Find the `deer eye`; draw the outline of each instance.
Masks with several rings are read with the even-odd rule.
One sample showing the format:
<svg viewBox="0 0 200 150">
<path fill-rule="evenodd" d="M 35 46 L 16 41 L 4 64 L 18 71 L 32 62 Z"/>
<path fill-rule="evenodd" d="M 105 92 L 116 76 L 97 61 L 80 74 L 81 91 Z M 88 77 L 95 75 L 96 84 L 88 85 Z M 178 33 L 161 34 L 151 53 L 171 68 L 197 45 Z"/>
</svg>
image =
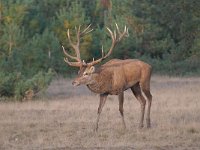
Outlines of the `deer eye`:
<svg viewBox="0 0 200 150">
<path fill-rule="evenodd" d="M 83 76 L 87 76 L 88 74 L 89 73 L 85 72 L 84 71 Z"/>
</svg>

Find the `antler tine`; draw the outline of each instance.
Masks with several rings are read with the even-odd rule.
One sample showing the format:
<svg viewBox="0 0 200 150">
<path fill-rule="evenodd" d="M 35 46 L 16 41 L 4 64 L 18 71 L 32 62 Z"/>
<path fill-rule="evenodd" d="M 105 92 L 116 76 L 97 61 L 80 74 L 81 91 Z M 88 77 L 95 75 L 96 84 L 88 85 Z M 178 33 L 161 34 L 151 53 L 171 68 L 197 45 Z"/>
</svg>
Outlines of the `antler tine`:
<svg viewBox="0 0 200 150">
<path fill-rule="evenodd" d="M 70 36 L 70 32 L 68 28 L 67 32 L 67 36 L 69 41 L 69 43 L 75 51 L 76 55 L 77 56 L 73 56 L 68 53 L 65 49 L 63 45 L 62 47 L 63 51 L 66 56 L 77 61 L 78 62 L 69 62 L 68 58 L 64 58 L 64 61 L 70 65 L 71 66 L 79 67 L 83 65 L 81 61 L 80 54 L 79 46 L 80 44 L 80 30 L 81 26 L 79 26 L 77 30 L 77 27 L 75 27 L 77 39 L 77 43 L 75 44 L 73 43 Z"/>
<path fill-rule="evenodd" d="M 114 34 L 107 26 L 107 29 L 109 32 L 112 39 L 112 43 L 111 47 L 108 52 L 104 57 L 103 59 L 107 58 L 112 52 L 112 51 L 115 46 L 117 42 L 117 37 L 116 30 L 114 30 Z"/>
<path fill-rule="evenodd" d="M 84 33 L 85 32 L 90 28 L 91 24 L 90 24 L 81 32 Z"/>
<path fill-rule="evenodd" d="M 71 39 L 69 29 L 67 30 L 67 34 L 69 42 L 72 47 L 75 51 L 76 55 L 76 60 L 80 62 L 81 62 L 80 54 L 79 50 L 80 40 L 80 25 L 78 29 L 77 29 L 76 25 L 75 28 L 77 36 L 77 44 L 73 44 L 73 43 Z"/>
<path fill-rule="evenodd" d="M 64 54 L 70 58 L 78 61 L 77 57 L 72 56 L 69 54 L 67 52 L 64 47 L 63 45 L 62 47 Z"/>
<path fill-rule="evenodd" d="M 73 43 L 71 39 L 69 30 L 68 28 L 67 33 L 68 39 L 70 44 L 75 51 L 77 56 L 77 58 L 80 62 L 81 61 L 80 54 L 79 49 L 78 51 L 79 47 L 79 43 L 80 43 L 79 39 L 80 39 L 78 35 L 78 31 L 77 34 L 77 44 L 76 45 L 74 44 Z M 76 26 L 75 29 L 77 30 Z"/>
<path fill-rule="evenodd" d="M 80 24 L 77 30 L 76 28 L 77 40 L 77 45 L 76 43 L 77 47 L 78 48 L 80 44 L 80 33 L 81 35 L 80 31 L 81 27 Z M 79 53 L 79 52 L 78 51 L 78 53 Z"/>
<path fill-rule="evenodd" d="M 129 35 L 128 34 L 128 29 L 125 25 L 124 32 L 125 36 Z"/>
<path fill-rule="evenodd" d="M 122 34 L 119 30 L 119 36 L 118 41 L 120 41 L 124 36 L 127 37 L 129 36 L 128 31 L 128 29 L 125 25 L 124 30 Z"/>
<path fill-rule="evenodd" d="M 93 31 L 93 29 L 88 30 L 90 31 L 85 32 L 85 34 L 87 34 Z"/>
<path fill-rule="evenodd" d="M 109 32 L 111 36 L 112 40 L 114 40 L 115 39 L 112 31 L 107 27 L 106 28 Z"/>
<path fill-rule="evenodd" d="M 114 38 L 116 41 L 117 37 L 116 30 L 114 30 Z"/>
<path fill-rule="evenodd" d="M 117 23 L 115 23 L 117 29 L 119 32 L 119 28 Z"/>
<path fill-rule="evenodd" d="M 87 63 L 88 66 L 92 66 L 101 62 L 104 58 L 104 54 L 103 45 L 102 46 L 101 52 L 102 54 L 101 53 L 102 57 L 96 60 L 95 61 L 93 57 L 93 61 L 89 63 Z"/>
<path fill-rule="evenodd" d="M 120 35 L 122 33 L 120 31 L 117 23 L 115 23 L 118 34 Z"/>
<path fill-rule="evenodd" d="M 66 58 L 63 60 L 67 63 L 72 66 L 78 66 L 80 67 L 82 65 L 94 65 L 100 62 L 104 59 L 108 57 L 112 52 L 112 51 L 116 45 L 124 36 L 127 37 L 129 35 L 128 30 L 128 29 L 125 25 L 123 33 L 120 32 L 119 27 L 116 22 L 116 31 L 115 29 L 113 33 L 108 26 L 106 28 L 111 36 L 112 42 L 111 46 L 107 54 L 105 56 L 104 54 L 103 45 L 102 47 L 101 53 L 102 57 L 96 60 L 95 61 L 93 57 L 93 61 L 89 63 L 82 62 L 80 56 L 80 52 L 79 48 L 80 44 L 80 36 L 84 35 L 94 30 L 89 28 L 91 27 L 91 24 L 89 25 L 81 32 L 81 26 L 79 26 L 77 30 L 76 26 L 75 28 L 77 36 L 77 44 L 73 44 L 70 37 L 69 29 L 68 28 L 67 34 L 69 41 L 70 45 L 72 46 L 75 51 L 76 55 L 76 57 L 72 56 L 66 52 L 66 51 L 63 46 L 62 46 L 64 54 L 68 57 L 72 59 L 77 60 L 77 62 L 68 62 L 70 61 Z M 119 34 L 119 38 L 118 36 Z"/>
<path fill-rule="evenodd" d="M 129 37 L 129 29 L 127 27 L 126 33 L 126 37 Z"/>
<path fill-rule="evenodd" d="M 101 50 L 102 54 L 102 59 L 104 57 L 104 53 L 103 46 L 102 44 L 102 52 Z"/>
<path fill-rule="evenodd" d="M 76 44 L 74 49 L 75 49 L 76 54 L 80 62 L 81 62 L 80 51 L 79 49 L 80 45 L 80 36 L 81 32 L 80 34 L 81 26 L 80 24 L 77 30 L 76 31 L 77 36 L 76 34 L 77 38 L 77 44 Z"/>
<path fill-rule="evenodd" d="M 126 25 L 125 25 L 123 33 L 121 33 L 121 30 L 120 32 L 119 27 L 117 23 L 115 23 L 117 30 L 117 31 L 119 35 L 118 41 L 120 41 L 124 36 L 127 37 L 129 36 L 128 29 Z"/>
<path fill-rule="evenodd" d="M 119 27 L 117 23 L 115 23 L 116 27 L 116 31 L 115 29 L 113 33 L 109 27 L 106 27 L 106 28 L 108 31 L 110 35 L 112 40 L 112 44 L 107 54 L 104 56 L 103 45 L 102 48 L 102 57 L 98 59 L 95 61 L 94 60 L 90 63 L 87 64 L 90 65 L 94 65 L 100 62 L 104 59 L 111 55 L 112 51 L 118 42 L 121 41 L 121 40 L 125 35 L 127 38 L 128 34 L 128 29 L 125 25 L 123 33 L 120 32 Z M 119 37 L 117 37 L 117 32 L 118 34 Z"/>
<path fill-rule="evenodd" d="M 81 33 L 81 35 L 84 35 L 89 33 L 94 30 L 89 28 L 91 27 L 91 25 L 90 23 Z"/>
<path fill-rule="evenodd" d="M 68 57 L 64 58 L 64 61 L 68 64 L 72 66 L 80 67 L 84 65 L 84 66 L 87 65 L 83 60 L 83 62 L 81 61 L 80 50 L 80 40 L 81 36 L 83 36 L 88 33 L 94 30 L 89 28 L 92 26 L 90 25 L 92 24 L 88 25 L 81 33 L 81 26 L 80 24 L 77 28 L 75 25 L 76 39 L 76 43 L 73 43 L 73 42 L 70 36 L 70 32 L 68 28 L 67 32 L 67 36 L 69 41 L 70 46 L 71 45 L 74 50 L 76 54 L 76 56 L 73 56 L 68 53 L 62 45 L 62 47 L 64 54 Z M 78 62 L 70 62 L 68 59 L 68 58 L 76 60 Z"/>
<path fill-rule="evenodd" d="M 70 44 L 74 49 L 75 47 L 76 46 L 72 43 L 69 30 L 68 28 L 67 33 L 68 39 Z"/>
<path fill-rule="evenodd" d="M 68 65 L 76 67 L 80 67 L 82 64 L 79 62 L 69 62 L 68 58 L 64 58 L 64 60 Z"/>
</svg>

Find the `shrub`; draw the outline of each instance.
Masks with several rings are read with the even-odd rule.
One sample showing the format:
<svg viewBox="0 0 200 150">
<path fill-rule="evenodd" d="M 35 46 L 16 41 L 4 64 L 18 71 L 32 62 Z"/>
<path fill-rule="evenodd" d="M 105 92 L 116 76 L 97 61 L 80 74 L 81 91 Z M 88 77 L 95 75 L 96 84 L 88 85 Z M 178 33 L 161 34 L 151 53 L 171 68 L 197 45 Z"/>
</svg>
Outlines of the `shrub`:
<svg viewBox="0 0 200 150">
<path fill-rule="evenodd" d="M 0 97 L 12 97 L 14 95 L 15 87 L 18 81 L 20 81 L 21 77 L 21 74 L 19 73 L 8 73 L 0 72 Z"/>
<path fill-rule="evenodd" d="M 19 73 L 0 73 L 0 96 L 3 97 L 13 97 L 16 99 L 14 100 L 19 100 L 32 99 L 32 97 L 36 95 L 38 92 L 43 91 L 47 88 L 51 81 L 53 77 L 53 72 L 50 68 L 47 73 L 43 72 L 42 71 L 36 74 L 31 78 L 28 79 L 23 76 Z"/>
</svg>

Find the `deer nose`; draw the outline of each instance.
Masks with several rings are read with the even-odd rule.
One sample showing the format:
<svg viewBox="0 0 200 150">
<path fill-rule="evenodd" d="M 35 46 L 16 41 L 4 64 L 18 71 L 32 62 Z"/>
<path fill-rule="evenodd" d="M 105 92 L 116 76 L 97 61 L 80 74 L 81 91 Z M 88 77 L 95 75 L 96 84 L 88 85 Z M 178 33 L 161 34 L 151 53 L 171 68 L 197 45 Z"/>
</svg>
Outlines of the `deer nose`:
<svg viewBox="0 0 200 150">
<path fill-rule="evenodd" d="M 80 83 L 76 81 L 73 81 L 72 84 L 74 86 L 78 86 Z"/>
</svg>

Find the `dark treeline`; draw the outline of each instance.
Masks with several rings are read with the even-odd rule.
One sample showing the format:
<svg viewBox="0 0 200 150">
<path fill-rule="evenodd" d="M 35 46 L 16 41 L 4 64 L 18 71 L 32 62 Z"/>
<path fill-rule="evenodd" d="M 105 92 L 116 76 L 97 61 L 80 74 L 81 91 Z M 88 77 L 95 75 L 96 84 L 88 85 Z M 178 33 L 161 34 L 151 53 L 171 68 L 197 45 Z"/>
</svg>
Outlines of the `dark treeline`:
<svg viewBox="0 0 200 150">
<path fill-rule="evenodd" d="M 167 1 L 153 0 L 72 0 L 17 0 L 0 0 L 0 96 L 14 96 L 18 99 L 22 99 L 32 90 L 34 94 L 46 87 L 50 83 L 53 73 L 69 76 L 74 72 L 74 68 L 69 67 L 64 63 L 63 58 L 64 57 L 61 46 L 62 45 L 73 54 L 72 50 L 67 40 L 66 30 L 70 29 L 72 38 L 74 37 L 75 26 L 82 25 L 83 28 L 89 24 L 92 24 L 93 32 L 84 37 L 81 41 L 81 55 L 84 60 L 89 61 L 93 58 L 97 58 L 101 56 L 101 45 L 104 45 L 105 52 L 109 47 L 111 42 L 105 29 L 106 25 L 113 29 L 116 21 L 120 27 L 127 25 L 129 29 L 130 36 L 122 41 L 115 49 L 111 57 L 123 59 L 130 58 L 135 58 L 142 59 L 153 65 L 154 72 L 161 74 L 176 75 L 192 75 L 199 74 L 200 56 L 200 1 L 196 0 L 169 0 Z"/>
</svg>

